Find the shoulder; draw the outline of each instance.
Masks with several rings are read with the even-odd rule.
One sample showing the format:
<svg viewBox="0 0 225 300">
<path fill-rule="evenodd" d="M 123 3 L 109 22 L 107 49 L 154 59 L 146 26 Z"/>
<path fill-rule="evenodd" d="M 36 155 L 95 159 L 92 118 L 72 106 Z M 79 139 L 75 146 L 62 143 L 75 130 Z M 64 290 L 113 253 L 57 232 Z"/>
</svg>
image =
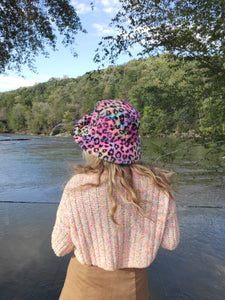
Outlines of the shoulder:
<svg viewBox="0 0 225 300">
<path fill-rule="evenodd" d="M 79 187 L 88 183 L 95 183 L 97 181 L 98 175 L 96 174 L 75 174 L 77 175 L 72 176 L 68 182 L 67 183 L 65 187 L 64 191 L 69 192 L 74 191 L 75 188 Z"/>
<path fill-rule="evenodd" d="M 152 197 L 158 198 L 161 201 L 168 202 L 169 198 L 168 192 L 164 191 L 158 187 L 156 185 L 152 177 L 150 177 L 138 174 L 134 169 L 133 174 L 133 176 L 135 184 L 140 191 L 146 193 Z"/>
<path fill-rule="evenodd" d="M 133 172 L 133 178 L 136 183 L 141 185 L 143 188 L 146 187 L 154 186 L 154 182 L 152 178 L 147 176 L 141 175 L 137 172 L 135 170 L 131 171 Z"/>
</svg>

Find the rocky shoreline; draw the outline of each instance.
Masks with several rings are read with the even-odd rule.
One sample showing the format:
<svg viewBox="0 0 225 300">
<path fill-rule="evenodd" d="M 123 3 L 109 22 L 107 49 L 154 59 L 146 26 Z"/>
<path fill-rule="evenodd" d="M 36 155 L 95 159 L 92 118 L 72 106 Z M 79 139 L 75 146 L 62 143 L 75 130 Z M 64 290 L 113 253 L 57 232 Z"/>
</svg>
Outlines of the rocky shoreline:
<svg viewBox="0 0 225 300">
<path fill-rule="evenodd" d="M 68 137 L 73 135 L 71 133 L 66 131 L 64 132 L 60 132 L 60 130 L 64 125 L 59 124 L 53 128 L 50 133 L 51 134 L 41 133 L 37 134 L 29 132 L 25 131 L 27 130 L 22 130 L 15 132 L 0 132 L 0 134 L 12 134 L 38 136 L 45 136 L 64 137 Z M 166 134 L 150 135 L 141 136 L 141 137 L 150 138 L 156 138 L 154 137 L 163 138 L 200 138 L 202 137 L 198 134 L 196 134 L 194 130 L 190 130 L 190 131 L 182 133 Z"/>
</svg>

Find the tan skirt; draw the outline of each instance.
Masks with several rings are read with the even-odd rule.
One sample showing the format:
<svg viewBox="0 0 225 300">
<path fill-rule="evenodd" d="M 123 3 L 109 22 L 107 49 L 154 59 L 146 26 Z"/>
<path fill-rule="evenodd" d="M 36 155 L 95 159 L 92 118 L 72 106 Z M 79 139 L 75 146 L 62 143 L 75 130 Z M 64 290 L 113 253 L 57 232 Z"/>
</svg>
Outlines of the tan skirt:
<svg viewBox="0 0 225 300">
<path fill-rule="evenodd" d="M 65 281 L 59 300 L 86 300 L 90 299 L 95 300 L 133 300 L 148 300 L 147 268 L 140 269 L 132 268 L 121 269 L 114 271 L 107 271 L 101 268 L 95 266 L 82 264 L 74 257 L 72 257 L 69 264 Z"/>
</svg>

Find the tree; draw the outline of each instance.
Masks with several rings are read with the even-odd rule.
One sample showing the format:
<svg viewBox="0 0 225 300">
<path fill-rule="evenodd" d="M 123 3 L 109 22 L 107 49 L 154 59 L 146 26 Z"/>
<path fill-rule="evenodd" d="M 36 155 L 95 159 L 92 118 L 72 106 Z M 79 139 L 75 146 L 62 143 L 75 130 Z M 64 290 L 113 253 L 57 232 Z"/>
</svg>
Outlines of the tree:
<svg viewBox="0 0 225 300">
<path fill-rule="evenodd" d="M 124 52 L 130 55 L 132 47 L 137 44 L 142 47 L 139 55 L 143 56 L 165 51 L 171 52 L 177 56 L 184 56 L 201 61 L 206 66 L 210 68 L 215 73 L 220 73 L 225 76 L 225 1 L 223 0 L 158 0 L 120 0 L 122 8 L 116 15 L 111 25 L 115 27 L 117 33 L 115 35 L 103 37 L 99 45 L 95 59 L 97 63 L 107 58 L 113 64 L 117 57 Z M 100 56 L 100 49 L 104 51 Z"/>
<path fill-rule="evenodd" d="M 25 127 L 25 115 L 26 111 L 24 106 L 22 104 L 18 103 L 14 105 L 8 119 L 9 128 L 14 130 L 18 131 L 23 128 Z"/>
<path fill-rule="evenodd" d="M 15 69 L 19 71 L 21 65 L 26 64 L 32 69 L 34 69 L 34 61 L 37 54 L 41 53 L 47 56 L 46 45 L 47 45 L 54 49 L 56 48 L 56 28 L 63 37 L 62 43 L 66 46 L 71 45 L 75 42 L 75 37 L 78 32 L 87 32 L 83 28 L 75 8 L 71 5 L 69 0 L 0 0 L 0 32 L 1 36 L 0 43 L 0 73 L 4 73 L 8 69 Z M 73 48 L 72 51 L 76 57 L 76 53 Z"/>
<path fill-rule="evenodd" d="M 50 132 L 50 124 L 48 124 L 52 121 L 48 119 L 51 112 L 51 108 L 49 104 L 48 103 L 40 102 L 35 102 L 33 105 L 31 110 L 26 113 L 26 122 L 28 126 L 28 131 L 32 133 L 38 134 L 42 133 L 49 134 Z"/>
</svg>

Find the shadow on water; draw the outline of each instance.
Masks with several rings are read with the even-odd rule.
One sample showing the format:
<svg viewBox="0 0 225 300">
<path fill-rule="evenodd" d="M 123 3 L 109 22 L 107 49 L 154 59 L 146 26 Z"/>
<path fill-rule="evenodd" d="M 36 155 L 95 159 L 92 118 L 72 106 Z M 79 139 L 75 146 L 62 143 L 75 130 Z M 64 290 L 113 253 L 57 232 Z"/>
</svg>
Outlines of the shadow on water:
<svg viewBox="0 0 225 300">
<path fill-rule="evenodd" d="M 58 299 L 64 280 L 67 267 L 70 257 L 57 258 L 51 249 L 50 238 L 58 203 L 65 183 L 72 174 L 70 166 L 82 162 L 80 149 L 74 143 L 72 138 L 36 137 L 30 137 L 26 140 L 18 140 L 28 137 L 14 135 L 8 137 L 14 139 L 11 144 L 0 144 L 0 222 L 1 226 L 0 241 L 1 245 L 0 256 L 0 294 L 2 300 L 19 299 L 42 299 L 47 300 Z M 159 164 L 176 172 L 179 186 L 176 196 L 178 203 L 178 216 L 181 232 L 181 240 L 177 250 L 170 252 L 161 248 L 156 258 L 148 270 L 150 299 L 158 300 L 171 299 L 224 299 L 225 291 L 225 261 L 224 250 L 225 246 L 224 231 L 225 226 L 224 195 L 224 149 L 211 145 L 205 148 L 189 140 L 171 139 L 142 139 L 144 151 L 144 160 Z"/>
</svg>

